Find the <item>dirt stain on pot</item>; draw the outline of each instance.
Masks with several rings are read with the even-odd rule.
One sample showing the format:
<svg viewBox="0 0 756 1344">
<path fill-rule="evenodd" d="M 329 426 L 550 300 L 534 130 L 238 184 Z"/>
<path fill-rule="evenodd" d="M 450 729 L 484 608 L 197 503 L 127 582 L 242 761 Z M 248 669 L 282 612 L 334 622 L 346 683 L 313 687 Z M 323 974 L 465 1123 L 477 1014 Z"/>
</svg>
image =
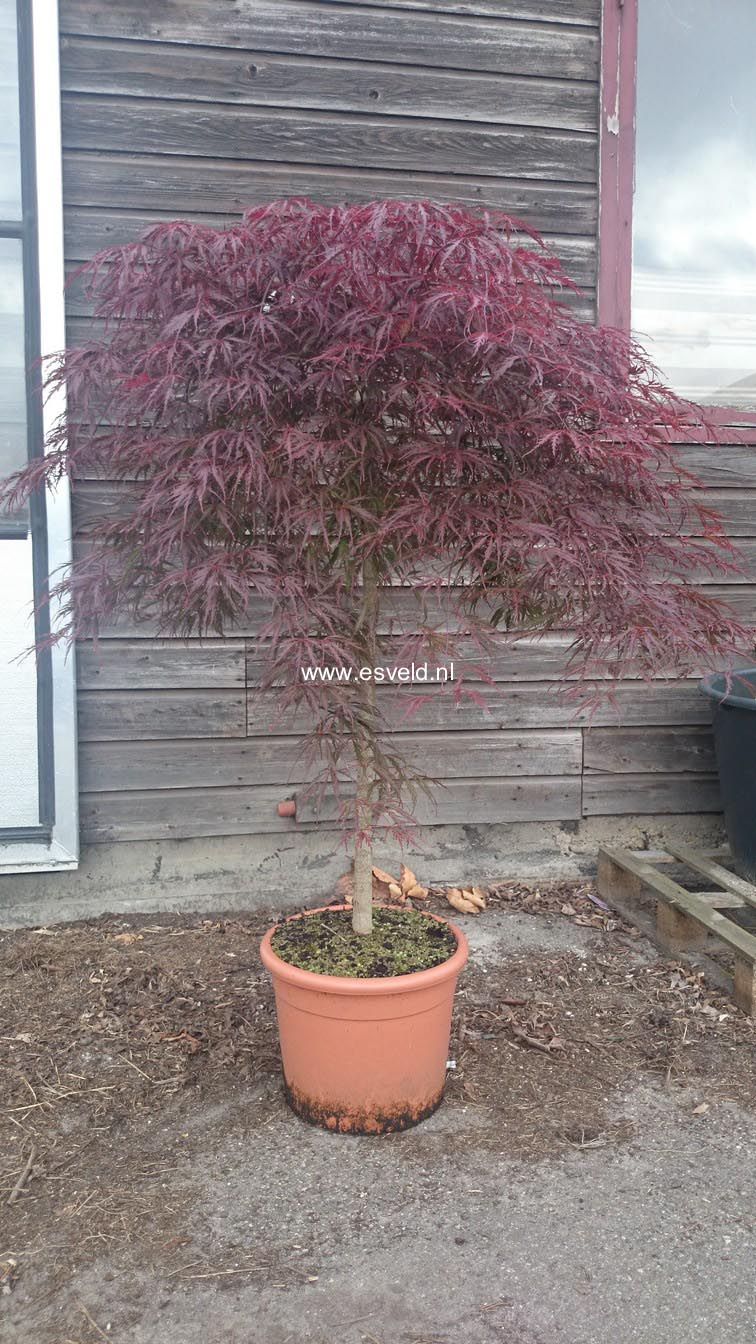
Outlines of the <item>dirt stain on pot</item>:
<svg viewBox="0 0 756 1344">
<path fill-rule="evenodd" d="M 349 1133 L 357 1135 L 379 1135 L 403 1131 L 419 1124 L 437 1110 L 443 1098 L 443 1089 L 426 1104 L 409 1107 L 380 1110 L 371 1109 L 346 1111 L 342 1106 L 331 1105 L 326 1101 L 315 1101 L 287 1083 L 284 1078 L 284 1094 L 288 1103 L 295 1113 L 309 1123 L 336 1133 Z"/>
</svg>

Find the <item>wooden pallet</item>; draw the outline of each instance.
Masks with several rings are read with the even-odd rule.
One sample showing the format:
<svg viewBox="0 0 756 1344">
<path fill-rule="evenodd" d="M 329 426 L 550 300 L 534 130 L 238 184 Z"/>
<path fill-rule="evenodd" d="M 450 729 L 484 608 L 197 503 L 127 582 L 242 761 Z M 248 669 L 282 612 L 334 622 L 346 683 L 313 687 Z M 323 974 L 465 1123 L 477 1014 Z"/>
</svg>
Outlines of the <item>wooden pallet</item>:
<svg viewBox="0 0 756 1344">
<path fill-rule="evenodd" d="M 634 903 L 643 893 L 656 898 L 656 940 L 666 952 L 692 951 L 703 948 L 713 935 L 735 954 L 733 1000 L 748 1015 L 756 1016 L 756 936 L 740 926 L 721 912 L 756 906 L 756 887 L 732 873 L 709 854 L 698 852 L 681 845 L 668 845 L 665 851 L 654 854 L 615 848 L 599 849 L 598 891 L 610 905 L 615 901 Z M 672 862 L 681 863 L 711 884 L 712 890 L 692 892 L 662 872 L 663 866 Z"/>
</svg>

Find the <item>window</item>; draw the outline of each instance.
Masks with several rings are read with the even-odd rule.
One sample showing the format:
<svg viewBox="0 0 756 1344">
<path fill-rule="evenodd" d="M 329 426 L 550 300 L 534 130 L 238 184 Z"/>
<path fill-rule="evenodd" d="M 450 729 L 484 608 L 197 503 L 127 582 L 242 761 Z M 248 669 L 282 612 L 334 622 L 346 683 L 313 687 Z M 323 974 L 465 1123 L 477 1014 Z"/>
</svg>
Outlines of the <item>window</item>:
<svg viewBox="0 0 756 1344">
<path fill-rule="evenodd" d="M 600 205 L 599 319 L 634 331 L 674 390 L 714 409 L 715 418 L 725 422 L 756 421 L 756 18 L 751 0 L 604 0 Z"/>
<path fill-rule="evenodd" d="M 0 0 L 0 472 L 3 476 L 43 450 L 46 429 L 62 410 L 59 404 L 43 407 L 40 391 L 40 358 L 64 343 L 59 101 L 57 63 L 57 7 L 53 0 Z M 77 859 L 73 661 L 61 650 L 23 657 L 24 651 L 47 631 L 51 614 L 40 600 L 50 573 L 71 560 L 67 494 L 63 489 L 52 500 L 36 499 L 22 512 L 0 516 L 0 872 L 75 866 Z"/>
<path fill-rule="evenodd" d="M 748 409 L 756 408 L 756 14 L 751 0 L 640 0 L 638 18 L 636 157 L 633 240 L 632 326 L 674 390 L 699 402 Z"/>
</svg>

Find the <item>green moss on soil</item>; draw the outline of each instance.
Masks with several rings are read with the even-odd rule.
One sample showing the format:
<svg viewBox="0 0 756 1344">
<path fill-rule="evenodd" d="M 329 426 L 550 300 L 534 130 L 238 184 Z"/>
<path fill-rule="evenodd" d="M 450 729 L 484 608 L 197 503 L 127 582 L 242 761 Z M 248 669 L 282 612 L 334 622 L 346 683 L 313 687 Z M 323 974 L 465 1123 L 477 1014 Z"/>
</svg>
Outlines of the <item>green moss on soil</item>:
<svg viewBox="0 0 756 1344">
<path fill-rule="evenodd" d="M 456 939 L 447 925 L 413 910 L 374 909 L 371 935 L 355 935 L 351 925 L 351 911 L 327 911 L 287 921 L 279 925 L 272 937 L 272 950 L 285 962 L 316 973 L 354 978 L 379 978 L 406 974 L 430 968 L 448 960 L 456 949 Z"/>
</svg>

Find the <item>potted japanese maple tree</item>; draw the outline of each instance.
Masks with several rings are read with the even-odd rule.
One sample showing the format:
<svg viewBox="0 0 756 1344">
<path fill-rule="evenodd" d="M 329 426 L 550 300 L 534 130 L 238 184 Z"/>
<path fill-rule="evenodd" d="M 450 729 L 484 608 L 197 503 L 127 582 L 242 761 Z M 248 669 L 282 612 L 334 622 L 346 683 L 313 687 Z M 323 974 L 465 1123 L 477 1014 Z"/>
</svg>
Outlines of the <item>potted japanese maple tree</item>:
<svg viewBox="0 0 756 1344">
<path fill-rule="evenodd" d="M 535 236 L 501 215 L 423 202 L 389 201 L 333 208 L 291 198 L 247 211 L 240 223 L 220 230 L 182 221 L 153 227 L 138 242 L 100 254 L 85 268 L 103 335 L 57 358 L 48 379 L 67 390 L 69 411 L 40 460 L 7 483 L 2 495 L 12 506 L 57 477 L 99 474 L 134 483 L 124 507 L 90 527 L 84 551 L 53 593 L 66 612 L 57 638 L 92 636 L 102 621 L 124 611 L 172 635 L 227 634 L 255 603 L 263 608 L 259 637 L 270 651 L 265 685 L 276 689 L 281 715 L 302 725 L 309 788 L 333 795 L 354 850 L 352 906 L 300 914 L 267 933 L 261 954 L 275 981 L 286 1089 L 297 1112 L 335 1129 L 370 1133 L 402 1128 L 432 1111 L 442 1096 L 454 985 L 468 951 L 461 931 L 419 910 L 372 908 L 373 841 L 380 826 L 404 834 L 423 778 L 385 737 L 387 699 L 377 692 L 369 669 L 454 653 L 460 637 L 480 658 L 513 628 L 572 630 L 572 684 L 610 685 L 612 675 L 672 673 L 725 653 L 742 638 L 734 620 L 686 580 L 693 570 L 727 564 L 727 541 L 676 467 L 669 440 L 700 413 L 661 385 L 641 349 L 616 331 L 585 325 L 560 301 L 570 284 Z M 353 673 L 332 680 L 303 677 L 301 669 L 326 665 Z"/>
</svg>

